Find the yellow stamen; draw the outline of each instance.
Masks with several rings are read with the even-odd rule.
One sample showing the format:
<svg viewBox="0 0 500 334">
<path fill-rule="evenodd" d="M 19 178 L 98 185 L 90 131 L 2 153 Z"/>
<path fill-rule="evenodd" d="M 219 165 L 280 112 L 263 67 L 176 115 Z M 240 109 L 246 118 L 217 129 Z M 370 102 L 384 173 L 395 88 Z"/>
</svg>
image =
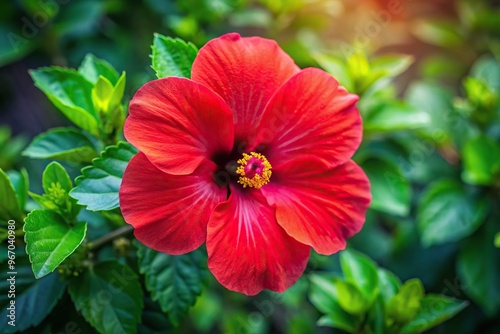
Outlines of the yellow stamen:
<svg viewBox="0 0 500 334">
<path fill-rule="evenodd" d="M 240 175 L 238 183 L 243 185 L 243 188 L 249 187 L 253 187 L 258 189 L 269 182 L 272 174 L 272 166 L 264 155 L 255 152 L 251 152 L 250 154 L 243 153 L 243 157 L 236 162 L 240 165 L 235 172 Z M 248 165 L 251 160 L 252 167 Z M 260 170 L 256 170 L 257 167 Z"/>
</svg>

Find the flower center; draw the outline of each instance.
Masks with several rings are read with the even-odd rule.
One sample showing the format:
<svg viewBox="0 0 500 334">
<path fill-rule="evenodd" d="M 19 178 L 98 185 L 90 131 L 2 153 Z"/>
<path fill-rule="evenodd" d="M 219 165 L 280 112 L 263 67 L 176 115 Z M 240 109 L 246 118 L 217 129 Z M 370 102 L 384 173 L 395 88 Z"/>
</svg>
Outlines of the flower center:
<svg viewBox="0 0 500 334">
<path fill-rule="evenodd" d="M 269 182 L 272 174 L 272 167 L 266 157 L 259 153 L 253 152 L 249 154 L 243 153 L 243 158 L 239 159 L 237 162 L 239 166 L 236 170 L 236 174 L 240 175 L 238 183 L 243 185 L 243 188 L 249 187 L 253 187 L 258 189 Z"/>
</svg>

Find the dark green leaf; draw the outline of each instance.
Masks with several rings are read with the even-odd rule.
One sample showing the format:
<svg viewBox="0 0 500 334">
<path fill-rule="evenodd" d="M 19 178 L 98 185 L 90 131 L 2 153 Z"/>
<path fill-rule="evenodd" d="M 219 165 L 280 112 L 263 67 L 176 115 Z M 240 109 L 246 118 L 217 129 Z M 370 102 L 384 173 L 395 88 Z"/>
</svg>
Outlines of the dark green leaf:
<svg viewBox="0 0 500 334">
<path fill-rule="evenodd" d="M 175 256 L 157 252 L 142 245 L 137 242 L 140 272 L 145 275 L 147 289 L 151 292 L 151 296 L 154 301 L 158 301 L 163 311 L 167 313 L 171 321 L 174 325 L 178 325 L 181 319 L 195 302 L 197 297 L 201 294 L 204 284 L 208 276 L 208 271 L 206 265 L 206 258 L 200 251 L 196 251 L 180 256 Z"/>
<path fill-rule="evenodd" d="M 436 326 L 449 319 L 465 308 L 469 303 L 465 301 L 461 301 L 440 295 L 429 294 L 422 299 L 420 309 L 412 320 L 402 328 L 401 334 L 414 334 L 421 333 L 430 329 L 435 326 Z"/>
<path fill-rule="evenodd" d="M 1 169 L 0 170 L 0 222 L 5 223 L 9 220 L 13 219 L 19 221 L 21 221 L 23 217 L 23 213 L 21 208 L 19 202 L 15 189 L 10 180 L 7 174 Z"/>
<path fill-rule="evenodd" d="M 378 269 L 375 263 L 370 259 L 360 253 L 350 250 L 343 250 L 340 255 L 340 262 L 343 273 L 346 280 L 358 287 L 358 288 L 369 303 L 372 303 L 378 294 Z"/>
<path fill-rule="evenodd" d="M 92 84 L 82 77 L 78 72 L 74 70 L 55 67 L 50 67 L 29 71 L 32 77 L 36 86 L 42 90 L 53 104 L 71 121 L 76 125 L 97 137 L 99 136 L 99 123 L 91 98 Z"/>
<path fill-rule="evenodd" d="M 94 85 L 98 80 L 99 76 L 105 77 L 111 84 L 113 86 L 117 83 L 120 75 L 114 68 L 113 66 L 106 61 L 98 58 L 91 54 L 87 54 L 83 60 L 82 63 L 78 69 L 78 72 L 88 81 Z"/>
<path fill-rule="evenodd" d="M 26 217 L 24 227 L 25 234 L 26 250 L 29 256 L 35 278 L 40 278 L 55 270 L 65 259 L 75 251 L 84 239 L 86 234 L 87 224 L 83 223 L 78 223 L 74 226 L 69 226 L 58 213 L 44 210 L 34 210 Z"/>
<path fill-rule="evenodd" d="M 89 162 L 98 155 L 94 148 L 93 143 L 84 135 L 79 131 L 69 128 L 60 128 L 56 129 L 52 129 L 35 137 L 28 147 L 23 151 L 23 155 L 33 158 L 44 159 L 55 159 L 77 163 L 84 162 Z"/>
<path fill-rule="evenodd" d="M 411 190 L 410 181 L 402 175 L 400 169 L 394 164 L 386 160 L 372 159 L 363 163 L 362 166 L 370 181 L 372 196 L 371 208 L 391 214 L 395 215 L 404 216 L 408 215 L 411 195 Z"/>
<path fill-rule="evenodd" d="M 488 315 L 493 316 L 500 310 L 500 279 L 500 250 L 494 246 L 494 236 L 498 229 L 497 225 L 498 221 L 494 221 L 489 223 L 472 237 L 467 239 L 463 248 L 459 254 L 457 262 L 457 270 L 462 286 L 462 290 L 474 301 L 480 305 Z"/>
<path fill-rule="evenodd" d="M 21 210 L 23 210 L 25 206 L 27 199 L 29 187 L 29 181 L 28 174 L 24 168 L 19 172 L 13 170 L 6 172 L 13 186 L 17 196 L 20 206 Z"/>
<path fill-rule="evenodd" d="M 401 324 L 405 324 L 414 318 L 421 306 L 421 301 L 424 296 L 424 289 L 420 280 L 416 279 L 410 279 L 403 284 L 398 292 L 394 297 L 390 299 L 387 305 L 387 317 Z"/>
<path fill-rule="evenodd" d="M 96 211 L 101 210 L 110 210 L 119 207 L 119 190 L 124 171 L 129 161 L 138 151 L 129 143 L 121 142 L 117 145 L 107 147 L 101 154 L 99 158 L 94 159 L 93 165 L 82 169 L 82 175 L 75 180 L 77 186 L 71 191 L 70 196 L 78 200 L 78 204 L 86 205 L 88 210 Z"/>
<path fill-rule="evenodd" d="M 16 249 L 16 260 L 15 305 L 16 326 L 13 327 L 7 324 L 9 311 L 7 308 L 11 299 L 8 298 L 8 294 L 10 283 L 7 279 L 11 276 L 4 271 L 4 279 L 0 280 L 0 289 L 3 293 L 0 296 L 1 316 L 0 327 L 0 333 L 11 333 L 15 331 L 23 331 L 33 326 L 40 324 L 45 317 L 51 312 L 56 305 L 66 289 L 66 285 L 57 273 L 52 274 L 37 280 L 33 276 L 29 263 L 28 258 L 22 249 Z"/>
<path fill-rule="evenodd" d="M 475 185 L 489 185 L 493 183 L 500 172 L 500 145 L 488 137 L 484 136 L 469 139 L 465 144 L 463 148 L 462 157 L 464 166 L 464 170 L 462 174 L 462 179 L 466 182 Z"/>
<path fill-rule="evenodd" d="M 108 261 L 99 263 L 89 269 L 79 276 L 74 278 L 70 281 L 68 290 L 75 305 L 85 318 L 98 332 L 106 334 L 119 333 L 136 333 L 141 316 L 141 311 L 143 307 L 143 295 L 141 287 L 137 277 L 130 268 L 115 261 Z"/>
<path fill-rule="evenodd" d="M 195 45 L 189 42 L 185 43 L 182 39 L 168 37 L 155 33 L 152 48 L 152 67 L 155 71 L 158 78 L 162 78 L 170 76 L 183 77 L 190 78 L 191 74 L 191 68 L 198 51 Z"/>
<path fill-rule="evenodd" d="M 482 224 L 487 211 L 487 206 L 485 201 L 477 199 L 467 193 L 460 183 L 450 180 L 442 180 L 428 187 L 423 196 L 417 211 L 417 220 L 419 228 L 422 234 L 422 243 L 427 246 L 459 240 L 471 234 Z"/>
</svg>

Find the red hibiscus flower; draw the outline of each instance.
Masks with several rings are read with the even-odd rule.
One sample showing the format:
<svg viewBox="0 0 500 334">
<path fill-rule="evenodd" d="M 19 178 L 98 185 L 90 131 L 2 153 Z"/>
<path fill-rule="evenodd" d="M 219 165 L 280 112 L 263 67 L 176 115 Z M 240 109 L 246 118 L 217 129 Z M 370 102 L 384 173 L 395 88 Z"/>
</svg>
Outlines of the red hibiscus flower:
<svg viewBox="0 0 500 334">
<path fill-rule="evenodd" d="M 130 113 L 125 124 L 125 137 L 141 151 L 130 162 L 125 172 L 120 192 L 121 207 L 125 220 L 134 227 L 136 238 L 149 247 L 168 254 L 179 255 L 195 250 L 206 242 L 209 269 L 220 283 L 229 289 L 253 296 L 264 289 L 282 292 L 292 285 L 305 270 L 311 247 L 319 253 L 329 255 L 345 248 L 346 240 L 361 229 L 371 197 L 367 177 L 351 159 L 362 138 L 361 120 L 355 104 L 359 97 L 349 93 L 330 75 L 316 68 L 301 69 L 273 41 L 257 37 L 242 38 L 237 34 L 228 34 L 209 42 L 200 50 L 193 64 L 191 79 L 172 77 L 152 81 L 140 88 L 130 103 Z"/>
</svg>

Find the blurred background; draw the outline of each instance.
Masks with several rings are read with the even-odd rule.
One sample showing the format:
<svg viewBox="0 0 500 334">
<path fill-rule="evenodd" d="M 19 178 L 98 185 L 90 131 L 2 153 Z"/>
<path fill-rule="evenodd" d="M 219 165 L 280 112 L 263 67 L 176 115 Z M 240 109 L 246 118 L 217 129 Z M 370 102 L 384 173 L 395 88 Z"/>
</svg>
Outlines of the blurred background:
<svg viewBox="0 0 500 334">
<path fill-rule="evenodd" d="M 140 0 L 18 0 L 1 2 L 0 18 L 0 168 L 7 170 L 27 168 L 33 191 L 38 192 L 43 168 L 48 162 L 23 158 L 20 153 L 33 137 L 47 129 L 70 124 L 34 85 L 27 70 L 52 65 L 76 68 L 88 52 L 108 61 L 119 71 L 127 72 L 126 102 L 143 83 L 155 78 L 150 58 L 153 33 L 182 38 L 200 47 L 210 39 L 228 32 L 238 32 L 245 36 L 256 35 L 274 39 L 303 67 L 321 67 L 339 79 L 342 85 L 361 96 L 359 108 L 364 120 L 364 141 L 355 159 L 370 177 L 374 197 L 364 229 L 350 242 L 350 246 L 362 252 L 401 279 L 419 278 L 427 291 L 471 302 L 457 317 L 434 329 L 431 333 L 500 333 L 500 177 L 500 1 L 472 0 L 357 0 Z M 278 300 L 268 304 L 272 294 L 250 298 L 226 291 L 211 278 L 209 287 L 200 297 L 182 327 L 202 332 L 269 332 L 292 333 L 333 332 L 331 328 L 315 326 L 320 313 L 308 299 L 308 281 L 304 278 Z M 313 255 L 308 271 L 339 272 L 338 256 L 326 257 Z M 71 177 L 79 176 L 79 170 L 72 170 Z"/>
</svg>

